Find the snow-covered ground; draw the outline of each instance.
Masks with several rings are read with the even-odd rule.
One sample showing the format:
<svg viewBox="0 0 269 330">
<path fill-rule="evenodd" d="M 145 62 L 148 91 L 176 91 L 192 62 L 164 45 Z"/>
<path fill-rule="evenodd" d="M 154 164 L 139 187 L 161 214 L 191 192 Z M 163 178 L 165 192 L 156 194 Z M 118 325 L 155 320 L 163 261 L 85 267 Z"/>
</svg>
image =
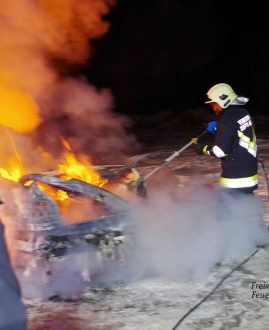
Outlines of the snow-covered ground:
<svg viewBox="0 0 269 330">
<path fill-rule="evenodd" d="M 230 274 L 206 300 L 177 326 L 177 322 L 194 306 L 210 293 L 223 278 L 256 250 L 256 243 L 266 242 L 267 236 L 266 226 L 260 227 L 253 218 L 257 220 L 262 213 L 264 225 L 269 223 L 269 207 L 267 186 L 262 166 L 259 164 L 260 185 L 254 197 L 243 197 L 235 201 L 225 199 L 219 204 L 218 190 L 213 187 L 219 176 L 219 163 L 217 159 L 196 155 L 192 148 L 188 148 L 165 169 L 161 170 L 148 181 L 149 202 L 145 203 L 138 202 L 130 213 L 130 217 L 137 220 L 136 243 L 129 252 L 128 272 L 116 269 L 106 284 L 85 289 L 79 301 L 42 302 L 26 301 L 29 323 L 28 330 L 64 329 L 73 330 L 167 330 L 177 329 L 194 330 L 207 329 L 220 330 L 237 329 L 266 330 L 269 326 L 268 306 L 269 302 L 269 245 L 260 249 L 243 265 Z M 146 152 L 159 152 L 153 157 L 144 158 L 137 164 L 142 174 L 147 174 L 156 166 L 160 165 L 166 157 L 189 141 L 190 135 L 183 130 L 170 128 L 163 135 L 168 136 L 167 140 L 155 134 L 155 142 L 148 147 Z M 266 165 L 269 161 L 269 136 L 264 129 L 258 136 L 258 143 L 260 155 Z M 265 121 L 258 118 L 258 124 Z M 113 277 L 120 280 L 113 281 Z"/>
</svg>

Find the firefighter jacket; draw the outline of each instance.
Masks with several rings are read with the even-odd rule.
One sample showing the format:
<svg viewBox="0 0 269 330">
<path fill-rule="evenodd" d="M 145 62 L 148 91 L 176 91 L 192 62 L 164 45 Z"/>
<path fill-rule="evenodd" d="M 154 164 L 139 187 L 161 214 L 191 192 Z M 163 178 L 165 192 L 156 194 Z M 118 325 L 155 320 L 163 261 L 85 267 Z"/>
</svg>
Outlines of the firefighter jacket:
<svg viewBox="0 0 269 330">
<path fill-rule="evenodd" d="M 241 188 L 253 190 L 258 187 L 258 177 L 257 172 L 258 168 L 257 157 L 257 149 L 255 131 L 252 119 L 249 113 L 244 106 L 231 105 L 224 109 L 219 119 L 215 135 L 215 143 L 213 147 L 205 146 L 203 149 L 203 153 L 211 155 L 220 158 L 222 171 L 220 179 L 221 186 L 227 188 Z"/>
</svg>

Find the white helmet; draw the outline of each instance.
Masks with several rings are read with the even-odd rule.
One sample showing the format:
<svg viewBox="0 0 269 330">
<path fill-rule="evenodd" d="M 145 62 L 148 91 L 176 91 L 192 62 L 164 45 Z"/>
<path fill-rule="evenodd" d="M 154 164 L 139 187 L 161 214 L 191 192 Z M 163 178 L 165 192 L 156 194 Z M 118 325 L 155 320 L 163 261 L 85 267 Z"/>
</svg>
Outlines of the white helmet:
<svg viewBox="0 0 269 330">
<path fill-rule="evenodd" d="M 223 83 L 219 83 L 210 88 L 207 93 L 209 100 L 204 103 L 210 103 L 214 102 L 220 105 L 221 108 L 225 108 L 229 106 L 237 97 L 237 96 L 230 85 Z"/>
</svg>

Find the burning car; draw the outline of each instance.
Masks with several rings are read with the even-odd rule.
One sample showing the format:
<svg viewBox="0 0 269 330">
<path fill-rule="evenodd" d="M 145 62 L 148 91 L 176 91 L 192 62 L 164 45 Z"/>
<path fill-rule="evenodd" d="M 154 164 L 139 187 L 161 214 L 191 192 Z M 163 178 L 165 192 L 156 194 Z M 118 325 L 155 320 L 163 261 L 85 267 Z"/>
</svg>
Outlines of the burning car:
<svg viewBox="0 0 269 330">
<path fill-rule="evenodd" d="M 135 193 L 135 188 L 139 178 L 139 174 L 136 169 L 122 168 L 120 170 L 112 171 L 106 170 L 99 174 L 98 178 L 102 177 L 100 186 L 78 179 L 71 178 L 57 172 L 38 174 L 30 174 L 24 175 L 15 183 L 8 183 L 9 197 L 9 201 L 4 201 L 2 207 L 2 217 L 8 224 L 8 244 L 12 261 L 17 272 L 24 277 L 29 276 L 38 269 L 42 269 L 47 283 L 53 271 L 53 265 L 56 260 L 60 261 L 72 254 L 90 252 L 92 258 L 79 274 L 89 281 L 104 269 L 107 262 L 123 262 L 122 244 L 126 239 L 124 234 L 125 228 L 129 225 L 127 215 L 130 195 Z M 128 199 L 124 199 L 124 192 Z"/>
<path fill-rule="evenodd" d="M 19 235 L 18 239 L 28 233 L 29 237 L 26 240 L 28 247 L 26 250 L 33 251 L 43 251 L 47 254 L 59 255 L 61 250 L 68 247 L 71 243 L 82 240 L 86 242 L 91 241 L 90 237 L 108 233 L 118 235 L 122 230 L 122 217 L 127 206 L 127 202 L 121 198 L 110 192 L 97 186 L 75 179 L 65 180 L 55 177 L 39 174 L 32 174 L 21 177 L 20 182 L 27 193 L 25 203 L 20 209 L 21 218 L 16 231 Z M 81 210 L 81 199 L 87 202 L 88 218 L 84 219 L 72 219 L 72 216 L 65 220 L 64 215 L 69 215 L 68 210 L 76 207 L 77 202 Z M 56 202 L 49 194 L 44 192 L 44 186 L 48 186 L 51 190 L 68 196 L 68 202 L 69 208 L 63 206 L 63 216 Z M 77 214 L 81 213 L 80 209 Z"/>
</svg>

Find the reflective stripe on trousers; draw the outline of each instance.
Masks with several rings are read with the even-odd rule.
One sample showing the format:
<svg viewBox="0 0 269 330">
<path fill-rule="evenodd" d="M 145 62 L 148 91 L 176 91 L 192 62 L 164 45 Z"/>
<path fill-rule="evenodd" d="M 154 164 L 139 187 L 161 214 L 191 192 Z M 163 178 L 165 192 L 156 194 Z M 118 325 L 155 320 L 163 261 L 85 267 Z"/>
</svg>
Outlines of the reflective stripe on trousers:
<svg viewBox="0 0 269 330">
<path fill-rule="evenodd" d="M 252 187 L 258 184 L 258 176 L 257 174 L 250 177 L 240 178 L 225 178 L 221 177 L 220 180 L 220 184 L 222 187 L 229 188 L 237 188 Z"/>
</svg>

